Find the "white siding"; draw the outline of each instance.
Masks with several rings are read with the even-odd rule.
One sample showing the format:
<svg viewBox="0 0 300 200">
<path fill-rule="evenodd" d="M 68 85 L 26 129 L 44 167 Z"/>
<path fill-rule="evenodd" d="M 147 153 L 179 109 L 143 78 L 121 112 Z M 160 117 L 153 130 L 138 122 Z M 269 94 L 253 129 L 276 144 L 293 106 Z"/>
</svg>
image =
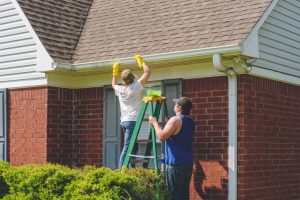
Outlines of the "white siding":
<svg viewBox="0 0 300 200">
<path fill-rule="evenodd" d="M 254 65 L 265 68 L 284 73 L 293 75 L 300 76 L 300 8 L 300 0 L 281 0 L 274 8 L 260 29 L 258 33 L 259 49 L 259 58 L 254 64 Z"/>
<path fill-rule="evenodd" d="M 11 0 L 1 0 L 0 5 L 0 88 L 17 87 L 21 87 L 37 85 L 46 83 L 45 74 L 36 72 L 37 54 L 37 45 L 31 34 L 25 24 L 25 22 L 19 14 L 17 10 L 14 6 Z"/>
</svg>

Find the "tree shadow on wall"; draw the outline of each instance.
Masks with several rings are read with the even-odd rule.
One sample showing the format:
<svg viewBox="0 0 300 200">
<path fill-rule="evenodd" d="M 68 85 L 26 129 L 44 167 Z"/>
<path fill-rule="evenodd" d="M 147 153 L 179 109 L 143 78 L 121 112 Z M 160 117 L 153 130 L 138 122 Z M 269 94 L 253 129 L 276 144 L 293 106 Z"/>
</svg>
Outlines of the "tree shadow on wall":
<svg viewBox="0 0 300 200">
<path fill-rule="evenodd" d="M 214 186 L 210 184 L 207 186 L 206 182 L 209 177 L 206 176 L 203 168 L 200 163 L 201 162 L 195 162 L 195 166 L 193 180 L 195 190 L 198 195 L 204 200 L 227 200 L 228 183 L 228 179 L 222 178 L 220 176 L 220 186 Z"/>
</svg>

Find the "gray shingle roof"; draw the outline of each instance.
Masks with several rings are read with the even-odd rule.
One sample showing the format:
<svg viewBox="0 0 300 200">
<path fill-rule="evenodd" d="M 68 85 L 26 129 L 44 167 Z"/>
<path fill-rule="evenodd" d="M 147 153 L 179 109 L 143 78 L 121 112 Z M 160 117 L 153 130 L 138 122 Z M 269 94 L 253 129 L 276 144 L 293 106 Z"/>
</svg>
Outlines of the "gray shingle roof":
<svg viewBox="0 0 300 200">
<path fill-rule="evenodd" d="M 86 19 L 89 10 L 93 0 L 17 0 L 26 16 L 29 20 L 35 31 L 43 44 L 46 48 L 48 52 L 55 61 L 61 62 L 65 62 L 70 63 L 73 54 L 80 36 L 81 31 Z"/>
<path fill-rule="evenodd" d="M 92 0 L 18 0 L 41 40 L 52 57 L 59 62 L 67 62 L 80 63 L 98 61 L 119 58 L 131 57 L 137 53 L 147 55 L 222 46 L 239 44 L 244 40 L 268 6 L 272 0 L 137 0 L 94 0 L 90 8 Z M 80 30 L 84 24 L 83 30 L 80 37 Z"/>
<path fill-rule="evenodd" d="M 87 62 L 118 58 L 130 57 L 137 53 L 144 55 L 156 54 L 186 50 L 213 47 L 236 44 L 240 44 L 251 30 L 268 6 L 271 0 L 164 0 L 102 0 L 94 0 L 93 4 L 91 8 L 79 42 L 72 60 L 76 63 Z"/>
</svg>

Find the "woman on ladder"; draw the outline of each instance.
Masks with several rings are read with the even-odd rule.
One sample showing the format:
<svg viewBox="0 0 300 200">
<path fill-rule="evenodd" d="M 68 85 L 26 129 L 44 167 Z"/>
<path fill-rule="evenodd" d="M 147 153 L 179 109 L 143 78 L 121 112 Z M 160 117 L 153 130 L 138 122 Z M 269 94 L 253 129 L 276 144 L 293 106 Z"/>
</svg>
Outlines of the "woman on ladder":
<svg viewBox="0 0 300 200">
<path fill-rule="evenodd" d="M 142 91 L 146 82 L 149 78 L 151 73 L 150 69 L 143 60 L 143 59 L 140 55 L 136 55 L 135 58 L 137 62 L 139 67 L 143 69 L 143 75 L 135 82 L 135 77 L 132 72 L 128 69 L 122 70 L 121 77 L 123 81 L 123 85 L 117 85 L 118 71 L 119 73 L 120 63 L 115 63 L 113 66 L 113 71 L 112 86 L 115 91 L 115 93 L 119 100 L 121 112 L 121 118 L 120 116 L 121 125 L 124 135 L 124 145 L 120 156 L 119 163 L 119 168 L 122 168 L 123 163 L 127 152 L 130 141 L 139 112 L 141 106 L 142 98 Z"/>
</svg>

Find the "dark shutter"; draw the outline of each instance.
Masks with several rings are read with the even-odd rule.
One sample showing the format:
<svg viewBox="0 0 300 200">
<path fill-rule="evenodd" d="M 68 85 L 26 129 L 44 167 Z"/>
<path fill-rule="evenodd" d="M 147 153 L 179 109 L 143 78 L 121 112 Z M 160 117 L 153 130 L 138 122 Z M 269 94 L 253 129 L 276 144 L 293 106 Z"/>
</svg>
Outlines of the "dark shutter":
<svg viewBox="0 0 300 200">
<path fill-rule="evenodd" d="M 7 90 L 5 89 L 0 89 L 0 160 L 7 160 L 7 101 Z"/>
<path fill-rule="evenodd" d="M 172 100 L 175 98 L 178 98 L 182 96 L 182 79 L 169 79 L 171 80 L 166 80 L 162 81 L 162 87 L 163 97 L 164 95 L 167 99 L 167 105 L 169 116 L 173 116 L 175 115 L 174 110 L 174 104 Z"/>
<path fill-rule="evenodd" d="M 118 168 L 118 164 L 120 153 L 120 142 L 121 138 L 120 133 L 120 114 L 119 103 L 117 98 L 112 87 L 104 87 L 104 121 L 104 134 L 103 132 L 104 137 L 103 146 L 104 150 L 103 157 L 103 164 L 104 166 L 109 168 L 114 169 Z"/>
</svg>

